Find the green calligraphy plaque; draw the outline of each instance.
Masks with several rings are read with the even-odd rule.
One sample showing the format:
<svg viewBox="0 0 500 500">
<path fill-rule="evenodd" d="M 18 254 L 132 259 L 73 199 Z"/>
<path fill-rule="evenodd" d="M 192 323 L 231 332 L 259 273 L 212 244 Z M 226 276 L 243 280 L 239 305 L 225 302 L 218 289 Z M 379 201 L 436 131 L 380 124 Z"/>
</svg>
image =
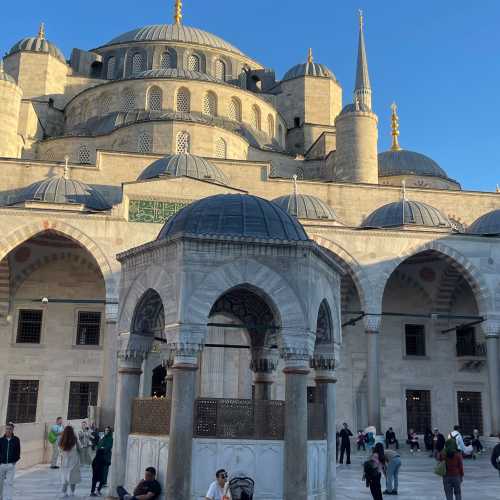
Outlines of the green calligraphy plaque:
<svg viewBox="0 0 500 500">
<path fill-rule="evenodd" d="M 129 205 L 129 212 L 128 217 L 130 222 L 153 223 L 163 224 L 180 210 L 189 204 L 188 202 L 174 201 L 139 200 L 130 200 Z"/>
</svg>

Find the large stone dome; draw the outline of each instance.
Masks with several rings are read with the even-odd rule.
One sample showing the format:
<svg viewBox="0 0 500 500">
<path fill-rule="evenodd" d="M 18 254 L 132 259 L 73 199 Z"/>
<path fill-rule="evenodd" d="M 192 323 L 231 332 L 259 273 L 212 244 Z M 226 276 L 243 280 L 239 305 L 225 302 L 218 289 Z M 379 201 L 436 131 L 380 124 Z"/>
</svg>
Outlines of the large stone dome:
<svg viewBox="0 0 500 500">
<path fill-rule="evenodd" d="M 489 212 L 479 217 L 476 221 L 471 224 L 467 230 L 467 233 L 488 236 L 500 236 L 500 208 Z"/>
<path fill-rule="evenodd" d="M 168 176 L 176 176 L 174 177 L 186 176 L 220 184 L 228 185 L 229 181 L 223 172 L 215 165 L 206 159 L 190 154 L 176 154 L 164 156 L 165 157 L 155 161 L 146 168 L 140 175 L 138 180 L 144 180 Z"/>
<path fill-rule="evenodd" d="M 308 238 L 302 226 L 297 219 L 291 216 L 275 204 L 267 200 L 255 196 L 243 194 L 221 194 L 202 199 L 191 204 L 181 210 L 167 222 L 159 233 L 158 240 L 168 239 L 179 235 L 207 237 L 226 237 L 250 239 L 269 241 L 308 241 Z"/>
<path fill-rule="evenodd" d="M 391 203 L 378 208 L 365 219 L 361 226 L 363 228 L 380 228 L 399 227 L 405 225 L 410 225 L 440 228 L 451 228 L 451 224 L 448 218 L 437 209 L 425 203 L 405 200 Z"/>
<path fill-rule="evenodd" d="M 300 219 L 327 220 L 338 220 L 334 210 L 320 199 L 312 195 L 296 194 L 291 194 L 274 199 L 273 202 L 279 206 L 288 213 Z"/>
<path fill-rule="evenodd" d="M 107 45 L 119 44 L 137 42 L 179 42 L 200 45 L 223 50 L 235 53 L 239 55 L 244 55 L 239 49 L 217 36 L 203 30 L 179 24 L 156 24 L 154 25 L 149 25 L 129 31 L 111 40 Z"/>
<path fill-rule="evenodd" d="M 329 78 L 333 80 L 336 80 L 335 76 L 331 70 L 326 66 L 322 64 L 313 62 L 306 62 L 308 63 L 298 64 L 294 66 L 286 72 L 282 80 L 282 81 L 286 81 L 291 80 L 295 78 L 307 76 Z"/>
<path fill-rule="evenodd" d="M 378 155 L 379 177 L 406 175 L 428 176 L 448 179 L 446 172 L 432 159 L 420 153 L 402 149 L 400 150 L 391 150 L 383 152 Z"/>
</svg>

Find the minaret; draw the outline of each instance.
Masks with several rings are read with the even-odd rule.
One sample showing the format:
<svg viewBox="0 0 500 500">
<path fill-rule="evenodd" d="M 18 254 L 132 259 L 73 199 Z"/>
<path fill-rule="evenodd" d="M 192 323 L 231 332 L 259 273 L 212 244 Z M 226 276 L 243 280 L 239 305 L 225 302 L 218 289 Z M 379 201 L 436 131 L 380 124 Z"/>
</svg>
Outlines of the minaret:
<svg viewBox="0 0 500 500">
<path fill-rule="evenodd" d="M 368 69 L 368 65 L 364 37 L 364 21 L 363 12 L 359 9 L 359 27 L 358 50 L 355 87 L 354 92 L 354 101 L 358 100 L 361 105 L 366 105 L 371 111 L 372 107 L 372 93 Z"/>
</svg>

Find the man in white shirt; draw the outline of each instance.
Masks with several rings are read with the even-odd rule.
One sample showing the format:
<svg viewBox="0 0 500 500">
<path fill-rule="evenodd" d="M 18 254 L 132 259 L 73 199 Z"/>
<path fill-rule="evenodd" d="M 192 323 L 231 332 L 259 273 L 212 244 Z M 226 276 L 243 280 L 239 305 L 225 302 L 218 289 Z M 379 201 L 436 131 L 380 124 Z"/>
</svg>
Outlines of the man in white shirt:
<svg viewBox="0 0 500 500">
<path fill-rule="evenodd" d="M 206 495 L 206 500 L 230 500 L 231 496 L 229 488 L 229 483 L 227 482 L 228 476 L 227 472 L 223 469 L 221 469 L 216 472 L 216 479 L 210 486 Z"/>
</svg>

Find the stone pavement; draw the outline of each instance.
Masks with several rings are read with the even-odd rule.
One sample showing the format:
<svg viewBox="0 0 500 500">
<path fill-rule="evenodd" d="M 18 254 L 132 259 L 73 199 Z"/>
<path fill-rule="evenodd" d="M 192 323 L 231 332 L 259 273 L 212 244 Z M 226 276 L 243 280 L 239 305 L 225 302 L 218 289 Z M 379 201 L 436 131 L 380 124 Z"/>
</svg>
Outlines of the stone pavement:
<svg viewBox="0 0 500 500">
<path fill-rule="evenodd" d="M 403 463 L 400 474 L 399 498 L 413 500 L 444 500 L 444 496 L 441 479 L 433 473 L 434 461 L 423 452 L 412 456 L 406 452 L 403 456 Z M 16 477 L 14 500 L 54 500 L 59 497 L 61 488 L 59 471 L 49 469 L 47 465 L 42 465 L 23 471 L 19 471 Z M 491 467 L 488 453 L 476 460 L 465 460 L 465 479 L 463 485 L 463 500 L 500 500 L 500 478 L 497 472 Z M 367 500 L 371 498 L 369 491 L 361 480 L 363 455 L 355 455 L 351 466 L 339 465 L 337 471 L 337 500 Z M 75 498 L 82 500 L 89 498 L 91 476 L 89 467 L 82 467 L 82 483 L 78 485 Z"/>
</svg>

